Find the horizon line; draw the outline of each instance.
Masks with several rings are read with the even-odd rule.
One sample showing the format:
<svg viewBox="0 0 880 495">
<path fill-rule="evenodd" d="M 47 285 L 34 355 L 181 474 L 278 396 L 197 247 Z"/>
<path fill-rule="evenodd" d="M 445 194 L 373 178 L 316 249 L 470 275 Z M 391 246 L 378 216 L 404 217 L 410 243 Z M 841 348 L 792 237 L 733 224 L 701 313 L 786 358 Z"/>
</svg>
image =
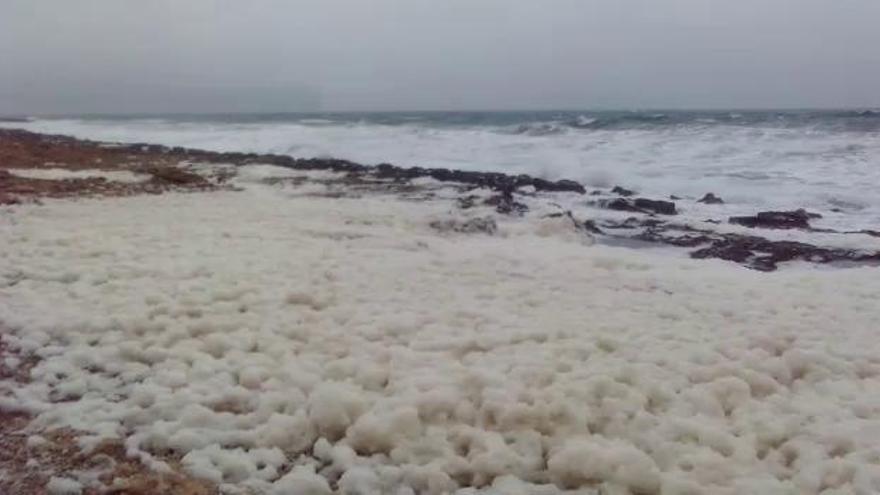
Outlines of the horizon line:
<svg viewBox="0 0 880 495">
<path fill-rule="evenodd" d="M 784 112 L 865 111 L 880 110 L 880 106 L 867 106 L 802 106 L 758 107 L 747 106 L 741 107 L 644 107 L 626 108 L 622 107 L 564 108 L 537 108 L 533 109 L 513 108 L 434 109 L 408 109 L 404 110 L 384 109 L 375 109 L 345 110 L 341 109 L 325 110 L 244 111 L 226 111 L 222 110 L 202 112 L 154 112 L 148 111 L 126 112 L 71 112 L 55 113 L 43 112 L 29 113 L 25 112 L 11 113 L 0 113 L 0 119 L 25 118 L 111 117 L 152 116 L 211 116 L 234 115 L 270 115 L 363 114 L 452 113 L 537 113 L 560 112 L 738 112 Z"/>
</svg>

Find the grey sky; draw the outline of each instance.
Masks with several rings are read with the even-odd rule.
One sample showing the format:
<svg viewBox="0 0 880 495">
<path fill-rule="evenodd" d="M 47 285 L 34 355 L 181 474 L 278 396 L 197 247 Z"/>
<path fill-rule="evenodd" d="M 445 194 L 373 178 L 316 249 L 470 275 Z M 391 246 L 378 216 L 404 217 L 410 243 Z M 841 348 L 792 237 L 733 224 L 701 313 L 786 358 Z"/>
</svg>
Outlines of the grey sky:
<svg viewBox="0 0 880 495">
<path fill-rule="evenodd" d="M 860 107 L 880 105 L 880 0 L 186 0 L 1 0 L 0 5 L 0 113 L 223 111 L 282 111 L 319 106 L 324 110 L 747 107 Z"/>
</svg>

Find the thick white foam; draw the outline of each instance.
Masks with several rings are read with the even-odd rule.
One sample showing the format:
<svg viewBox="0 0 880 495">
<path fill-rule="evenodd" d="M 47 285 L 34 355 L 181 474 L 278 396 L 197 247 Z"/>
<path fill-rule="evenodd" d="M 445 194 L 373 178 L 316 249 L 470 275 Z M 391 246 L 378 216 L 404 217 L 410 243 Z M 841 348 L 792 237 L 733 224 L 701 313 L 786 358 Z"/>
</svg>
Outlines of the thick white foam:
<svg viewBox="0 0 880 495">
<path fill-rule="evenodd" d="M 37 412 L 36 426 L 69 426 L 92 434 L 81 442 L 86 448 L 104 437 L 124 438 L 130 453 L 151 461 L 150 454 L 175 450 L 190 473 L 222 483 L 226 493 L 330 494 L 423 493 L 555 494 L 577 489 L 579 494 L 762 494 L 877 493 L 880 489 L 880 358 L 876 269 L 788 270 L 767 276 L 726 262 L 688 260 L 584 243 L 583 236 L 546 217 L 499 218 L 499 235 L 437 233 L 430 221 L 450 215 L 447 201 L 408 202 L 385 198 L 318 198 L 303 195 L 311 189 L 258 184 L 274 170 L 262 166 L 246 172 L 245 191 L 58 201 L 0 208 L 0 322 L 11 345 L 42 356 L 29 384 L 0 383 L 0 408 Z"/>
</svg>

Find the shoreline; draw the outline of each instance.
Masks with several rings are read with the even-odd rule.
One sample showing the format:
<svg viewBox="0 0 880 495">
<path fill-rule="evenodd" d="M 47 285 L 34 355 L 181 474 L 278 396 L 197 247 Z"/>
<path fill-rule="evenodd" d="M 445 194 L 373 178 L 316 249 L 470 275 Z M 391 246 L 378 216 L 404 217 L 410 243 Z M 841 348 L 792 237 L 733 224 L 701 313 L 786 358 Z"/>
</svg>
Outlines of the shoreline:
<svg viewBox="0 0 880 495">
<path fill-rule="evenodd" d="M 475 203 L 470 191 L 488 191 L 492 196 L 482 199 L 482 204 L 492 206 L 498 214 L 534 214 L 529 205 L 534 199 L 555 205 L 555 209 L 538 206 L 539 214 L 565 217 L 571 220 L 573 228 L 614 245 L 639 247 L 655 245 L 687 250 L 689 256 L 696 259 L 722 259 L 761 271 L 775 271 L 779 264 L 793 261 L 841 266 L 880 265 L 880 228 L 854 231 L 812 227 L 811 222 L 822 216 L 805 210 L 755 212 L 749 216 L 707 219 L 703 222 L 677 221 L 678 208 L 696 203 L 724 203 L 723 199 L 711 192 L 700 198 L 647 198 L 623 187 L 591 188 L 572 180 L 551 181 L 527 175 L 512 175 L 501 172 L 478 172 L 439 168 L 403 167 L 385 163 L 369 166 L 345 160 L 328 158 L 296 158 L 286 155 L 208 151 L 143 143 L 108 143 L 13 129 L 0 129 L 0 143 L 7 148 L 0 152 L 0 205 L 16 201 L 15 197 L 66 197 L 87 194 L 114 195 L 157 194 L 167 190 L 209 190 L 223 186 L 222 181 L 212 183 L 177 164 L 220 163 L 238 167 L 256 164 L 277 166 L 293 170 L 320 171 L 345 174 L 336 180 L 341 188 L 366 189 L 373 193 L 396 193 L 408 189 L 418 189 L 416 182 L 430 180 L 453 186 L 459 191 L 455 201 L 460 209 L 472 208 Z M 48 163 L 58 163 L 65 169 L 124 170 L 140 174 L 145 180 L 135 184 L 121 184 L 97 177 L 84 179 L 47 181 L 14 176 L 8 172 L 10 162 L 26 168 L 43 168 Z M 852 237 L 853 242 L 839 240 Z"/>
</svg>

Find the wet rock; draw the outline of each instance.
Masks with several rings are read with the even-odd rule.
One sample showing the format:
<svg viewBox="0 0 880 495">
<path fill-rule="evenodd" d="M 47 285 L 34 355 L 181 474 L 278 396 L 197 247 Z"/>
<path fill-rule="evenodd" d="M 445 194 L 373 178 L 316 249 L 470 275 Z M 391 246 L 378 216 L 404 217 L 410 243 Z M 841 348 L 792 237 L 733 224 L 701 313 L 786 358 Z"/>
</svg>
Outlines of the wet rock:
<svg viewBox="0 0 880 495">
<path fill-rule="evenodd" d="M 296 161 L 293 157 L 285 155 L 266 155 L 271 164 L 284 167 L 290 168 L 295 167 Z"/>
<path fill-rule="evenodd" d="M 386 163 L 370 167 L 346 160 L 327 158 L 298 159 L 285 155 L 229 152 L 215 152 L 178 147 L 170 147 L 145 143 L 125 144 L 100 143 L 78 140 L 62 136 L 46 136 L 25 131 L 0 130 L 0 134 L 12 136 L 18 141 L 32 141 L 34 147 L 50 147 L 59 144 L 97 148 L 104 156 L 114 153 L 120 155 L 161 157 L 175 163 L 182 161 L 220 163 L 239 165 L 258 163 L 307 170 L 324 170 L 345 173 L 371 176 L 379 179 L 406 182 L 416 178 L 429 177 L 442 182 L 454 182 L 475 187 L 486 188 L 504 193 L 512 192 L 519 188 L 530 186 L 537 191 L 586 193 L 584 186 L 576 181 L 568 180 L 553 181 L 525 175 L 510 175 L 502 173 L 454 170 L 441 168 L 401 167 Z M 164 175 L 160 173 L 159 182 L 180 183 L 186 179 Z"/>
<path fill-rule="evenodd" d="M 655 200 L 644 198 L 638 198 L 632 200 L 621 198 L 617 198 L 609 201 L 600 202 L 599 205 L 612 210 L 621 211 L 638 212 L 640 213 L 651 214 L 676 215 L 675 203 L 661 200 Z"/>
<path fill-rule="evenodd" d="M 711 246 L 692 252 L 690 256 L 697 259 L 715 258 L 740 263 L 744 263 L 756 255 L 746 244 L 739 242 L 729 242 L 725 240 L 713 242 Z"/>
<path fill-rule="evenodd" d="M 622 222 L 609 221 L 603 222 L 603 228 L 613 231 L 617 229 L 629 230 L 634 233 L 605 233 L 609 237 L 621 239 L 631 239 L 679 247 L 696 249 L 689 253 L 692 258 L 701 259 L 713 258 L 735 262 L 752 269 L 763 271 L 777 270 L 779 262 L 802 261 L 821 264 L 832 263 L 843 263 L 873 265 L 880 265 L 880 251 L 867 251 L 843 248 L 823 247 L 801 242 L 769 240 L 763 237 L 733 233 L 723 233 L 684 224 L 675 224 L 657 218 L 631 217 Z"/>
<path fill-rule="evenodd" d="M 310 170 L 325 170 L 342 173 L 363 173 L 367 171 L 368 167 L 352 162 L 346 160 L 332 159 L 323 159 L 314 158 L 310 159 L 296 159 L 294 168 Z"/>
<path fill-rule="evenodd" d="M 680 247 L 686 247 L 690 248 L 711 243 L 713 238 L 705 234 L 696 233 L 690 234 L 680 234 L 670 235 L 662 229 L 648 228 L 643 232 L 632 237 L 643 241 L 660 243 Z"/>
<path fill-rule="evenodd" d="M 422 177 L 429 177 L 442 182 L 455 182 L 486 188 L 505 193 L 513 191 L 521 187 L 532 186 L 537 191 L 564 192 L 576 192 L 583 195 L 587 190 L 579 183 L 569 180 L 551 181 L 525 175 L 512 176 L 505 173 L 452 170 L 443 168 L 399 167 L 387 163 L 375 166 L 375 174 L 378 178 L 398 180 L 410 180 Z"/>
<path fill-rule="evenodd" d="M 558 191 L 563 191 L 576 192 L 582 194 L 586 193 L 586 190 L 583 185 L 571 180 L 564 179 L 551 183 L 553 188 L 545 190 Z"/>
<path fill-rule="evenodd" d="M 621 196 L 628 197 L 632 196 L 636 193 L 634 191 L 624 188 L 620 186 L 615 186 L 611 191 L 612 193 L 617 194 Z"/>
<path fill-rule="evenodd" d="M 523 215 L 522 214 L 529 210 L 525 204 L 515 201 L 512 194 L 508 192 L 491 196 L 484 201 L 484 204 L 491 206 L 495 206 L 497 212 L 503 214 Z"/>
<path fill-rule="evenodd" d="M 751 228 L 790 229 L 810 229 L 809 220 L 816 218 L 821 218 L 821 214 L 811 213 L 803 209 L 799 209 L 792 211 L 772 211 L 760 212 L 754 216 L 748 216 L 730 217 L 729 222 L 735 224 L 742 225 Z"/>
<path fill-rule="evenodd" d="M 630 230 L 645 226 L 642 220 L 638 218 L 634 217 L 629 217 L 622 222 L 609 220 L 603 221 L 602 226 L 603 228 L 615 230 L 620 229 Z"/>
<path fill-rule="evenodd" d="M 711 245 L 705 248 L 692 252 L 691 257 L 699 259 L 710 258 L 716 258 L 738 262 L 756 270 L 765 271 L 772 271 L 777 269 L 779 263 L 798 260 L 816 263 L 847 262 L 870 263 L 880 263 L 880 253 L 865 253 L 853 250 L 837 248 L 826 248 L 800 242 L 786 241 L 773 241 L 753 236 L 725 235 L 720 239 L 713 241 Z"/>
<path fill-rule="evenodd" d="M 460 209 L 469 209 L 475 206 L 475 202 L 479 197 L 476 195 L 468 195 L 457 198 L 457 203 Z"/>
<path fill-rule="evenodd" d="M 666 224 L 666 222 L 662 220 L 651 218 L 644 219 L 640 219 L 639 222 L 641 226 L 652 227 L 658 227 Z M 632 219 L 627 219 L 630 220 Z"/>
<path fill-rule="evenodd" d="M 654 200 L 643 198 L 637 198 L 634 203 L 635 207 L 639 209 L 665 215 L 674 215 L 677 213 L 675 203 L 668 201 L 658 200 Z"/>
<path fill-rule="evenodd" d="M 700 199 L 696 202 L 702 203 L 709 204 L 724 204 L 724 200 L 713 193 L 707 193 Z"/>
<path fill-rule="evenodd" d="M 152 181 L 163 184 L 179 186 L 180 185 L 189 185 L 206 182 L 201 176 L 175 167 L 160 167 L 156 166 L 147 168 L 145 171 L 152 175 Z"/>
<path fill-rule="evenodd" d="M 594 220 L 587 220 L 582 223 L 583 229 L 591 233 L 598 234 L 603 234 L 603 232 L 598 226 Z"/>
<path fill-rule="evenodd" d="M 637 212 L 641 212 L 640 208 L 636 208 L 634 204 L 630 201 L 622 198 L 618 198 L 613 200 L 602 203 L 599 203 L 605 206 L 604 207 L 612 210 L 621 211 Z"/>
<path fill-rule="evenodd" d="M 481 233 L 489 235 L 494 235 L 497 231 L 497 222 L 491 217 L 479 217 L 466 220 L 453 219 L 439 220 L 431 222 L 429 226 L 441 232 L 453 232 L 471 234 Z"/>
</svg>

